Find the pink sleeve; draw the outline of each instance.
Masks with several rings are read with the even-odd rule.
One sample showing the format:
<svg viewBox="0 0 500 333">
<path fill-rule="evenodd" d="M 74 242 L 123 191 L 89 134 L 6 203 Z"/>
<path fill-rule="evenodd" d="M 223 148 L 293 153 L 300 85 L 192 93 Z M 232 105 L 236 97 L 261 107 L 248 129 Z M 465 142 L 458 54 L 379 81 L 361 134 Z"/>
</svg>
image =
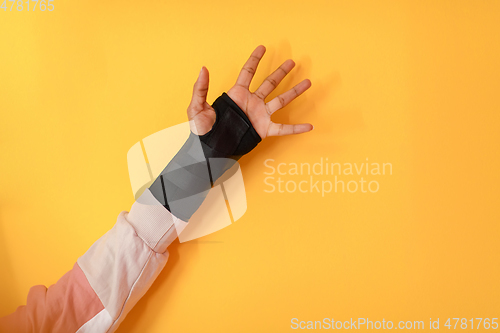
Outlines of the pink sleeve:
<svg viewBox="0 0 500 333">
<path fill-rule="evenodd" d="M 48 332 L 52 333 L 87 332 L 97 333 L 104 332 L 114 332 L 131 309 L 150 287 L 165 265 L 168 258 L 167 246 L 177 237 L 176 230 L 181 230 L 186 223 L 172 215 L 162 205 L 149 205 L 135 202 L 129 213 L 125 211 L 121 212 L 114 227 L 95 242 L 85 254 L 78 259 L 73 268 L 49 288 L 40 285 L 32 287 L 28 294 L 26 305 L 18 307 L 14 313 L 0 319 L 0 332 Z M 150 202 L 155 199 L 147 189 L 141 197 L 141 202 Z"/>
</svg>

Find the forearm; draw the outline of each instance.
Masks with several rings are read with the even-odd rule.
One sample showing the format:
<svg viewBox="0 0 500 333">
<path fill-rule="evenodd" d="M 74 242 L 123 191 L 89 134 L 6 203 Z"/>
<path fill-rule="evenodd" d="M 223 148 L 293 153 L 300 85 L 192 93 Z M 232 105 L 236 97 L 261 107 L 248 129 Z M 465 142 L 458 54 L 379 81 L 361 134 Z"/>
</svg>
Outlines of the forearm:
<svg viewBox="0 0 500 333">
<path fill-rule="evenodd" d="M 220 177 L 235 164 L 238 159 L 249 152 L 257 146 L 261 140 L 244 111 L 224 92 L 220 97 L 216 99 L 212 106 L 216 114 L 216 119 L 210 131 L 200 136 L 191 132 L 186 142 L 149 188 L 154 197 L 171 213 L 184 221 L 188 221 L 201 204 L 211 188 Z M 191 121 L 191 127 L 196 126 Z"/>
<path fill-rule="evenodd" d="M 224 93 L 213 105 L 217 115 L 217 119 L 211 131 L 201 136 L 190 133 L 189 139 L 150 187 L 136 201 L 129 212 L 121 212 L 114 227 L 92 245 L 69 272 L 54 285 L 47 288 L 40 286 L 33 287 L 28 296 L 27 305 L 19 308 L 15 313 L 3 319 L 4 325 L 16 326 L 21 322 L 29 323 L 19 331 L 28 333 L 30 328 L 43 332 L 113 332 L 133 307 L 150 287 L 165 265 L 168 258 L 167 248 L 183 229 L 191 216 L 198 208 L 217 179 L 241 157 L 255 147 L 261 141 L 244 112 Z"/>
</svg>

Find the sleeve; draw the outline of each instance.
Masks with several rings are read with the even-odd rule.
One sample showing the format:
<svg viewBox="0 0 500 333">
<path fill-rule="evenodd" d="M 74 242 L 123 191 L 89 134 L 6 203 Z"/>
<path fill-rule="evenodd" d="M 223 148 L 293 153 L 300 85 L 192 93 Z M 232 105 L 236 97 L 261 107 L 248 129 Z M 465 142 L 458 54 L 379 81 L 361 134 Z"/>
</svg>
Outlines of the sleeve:
<svg viewBox="0 0 500 333">
<path fill-rule="evenodd" d="M 128 313 L 150 287 L 165 265 L 168 258 L 167 247 L 184 228 L 191 216 L 198 208 L 215 181 L 233 165 L 228 160 L 235 161 L 255 148 L 261 140 L 244 111 L 224 92 L 213 104 L 216 115 L 215 123 L 209 132 L 201 136 L 191 134 L 186 143 L 153 183 L 137 200 L 128 212 L 121 212 L 114 227 L 98 240 L 57 283 L 49 287 L 37 286 L 30 289 L 26 305 L 20 307 L 12 314 L 0 320 L 0 332 L 48 332 L 53 333 L 114 332 Z"/>
<path fill-rule="evenodd" d="M 0 319 L 0 332 L 48 332 L 52 333 L 87 332 L 97 333 L 102 332 L 114 332 L 132 308 L 147 291 L 166 264 L 168 257 L 167 247 L 175 239 L 186 223 L 173 215 L 161 205 L 144 204 L 137 201 L 131 207 L 130 212 L 122 211 L 112 229 L 95 242 L 86 253 L 77 260 L 72 269 L 51 286 L 47 288 L 41 285 L 32 287 L 28 294 L 26 305 L 21 306 L 13 313 Z M 146 190 L 141 197 L 143 203 L 155 200 L 150 191 Z"/>
</svg>

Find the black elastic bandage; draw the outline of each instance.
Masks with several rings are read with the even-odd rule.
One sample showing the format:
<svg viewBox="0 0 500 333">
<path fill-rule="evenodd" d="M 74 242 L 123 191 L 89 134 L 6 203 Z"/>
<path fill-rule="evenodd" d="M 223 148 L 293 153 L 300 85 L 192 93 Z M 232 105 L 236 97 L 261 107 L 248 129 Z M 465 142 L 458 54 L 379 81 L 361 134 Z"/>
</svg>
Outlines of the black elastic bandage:
<svg viewBox="0 0 500 333">
<path fill-rule="evenodd" d="M 191 132 L 187 140 L 179 151 L 149 188 L 154 197 L 167 209 L 174 215 L 187 222 L 201 204 L 217 179 L 233 166 L 240 157 L 249 152 L 262 140 L 253 127 L 247 116 L 227 94 L 223 93 L 212 105 L 216 113 L 216 120 L 211 130 L 206 134 L 199 136 Z"/>
</svg>

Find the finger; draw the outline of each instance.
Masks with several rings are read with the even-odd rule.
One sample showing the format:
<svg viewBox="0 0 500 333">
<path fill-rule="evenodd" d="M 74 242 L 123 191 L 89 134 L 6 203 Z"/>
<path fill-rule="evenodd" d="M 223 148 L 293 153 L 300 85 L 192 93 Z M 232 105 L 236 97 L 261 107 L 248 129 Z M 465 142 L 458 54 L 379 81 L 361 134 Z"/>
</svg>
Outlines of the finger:
<svg viewBox="0 0 500 333">
<path fill-rule="evenodd" d="M 202 111 L 204 108 L 207 96 L 209 84 L 209 73 L 207 68 L 204 65 L 200 71 L 197 81 L 194 83 L 192 98 L 189 109 L 193 116 Z"/>
<path fill-rule="evenodd" d="M 312 125 L 307 123 L 301 124 L 286 124 L 270 123 L 268 130 L 267 136 L 282 136 L 294 134 L 299 134 L 311 131 L 314 127 Z"/>
<path fill-rule="evenodd" d="M 295 86 L 289 90 L 284 93 L 279 95 L 267 103 L 266 103 L 269 115 L 271 115 L 278 110 L 284 107 L 304 92 L 311 87 L 311 82 L 309 79 L 305 79 Z"/>
<path fill-rule="evenodd" d="M 266 49 L 263 45 L 259 45 L 252 53 L 247 61 L 241 70 L 237 80 L 236 84 L 248 89 L 248 88 L 255 73 L 258 65 L 260 61 L 266 50 Z"/>
<path fill-rule="evenodd" d="M 260 98 L 264 99 L 272 92 L 288 73 L 292 70 L 295 65 L 294 60 L 288 59 L 277 69 L 270 75 L 264 81 L 254 93 Z"/>
</svg>

